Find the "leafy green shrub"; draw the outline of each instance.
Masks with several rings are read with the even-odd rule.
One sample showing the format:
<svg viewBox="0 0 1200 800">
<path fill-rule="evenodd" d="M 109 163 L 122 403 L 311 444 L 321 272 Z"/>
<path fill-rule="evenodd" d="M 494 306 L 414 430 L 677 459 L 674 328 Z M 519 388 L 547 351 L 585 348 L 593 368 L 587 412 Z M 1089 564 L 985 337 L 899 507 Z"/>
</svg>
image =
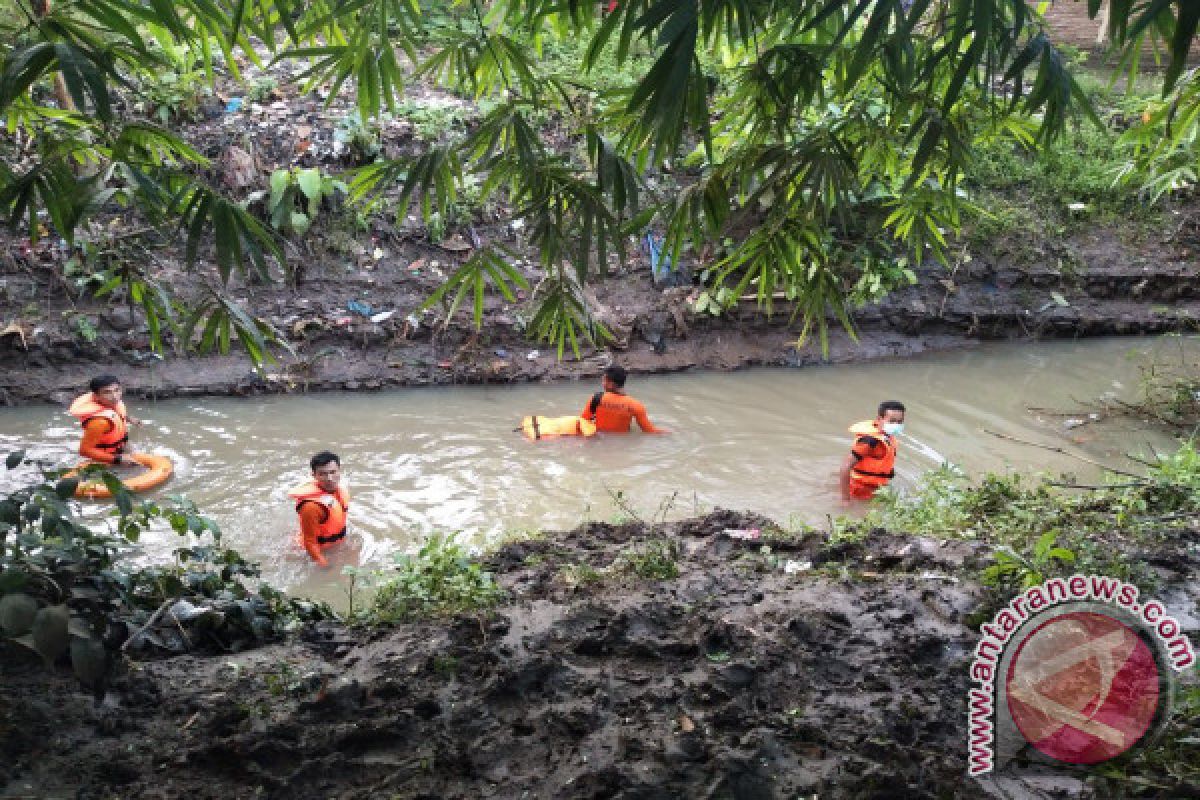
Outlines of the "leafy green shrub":
<svg viewBox="0 0 1200 800">
<path fill-rule="evenodd" d="M 1064 574 L 1077 559 L 1073 551 L 1055 545 L 1060 531 L 1050 530 L 1037 539 L 1032 548 L 1027 552 L 1018 552 L 1008 547 L 1000 547 L 993 554 L 994 563 L 982 572 L 982 581 L 990 586 L 1023 589 L 1039 585 L 1049 577 Z"/>
<path fill-rule="evenodd" d="M 416 555 L 398 555 L 396 559 L 396 574 L 383 580 L 364 619 L 377 624 L 390 624 L 422 616 L 460 613 L 489 608 L 498 602 L 502 594 L 491 573 L 484 571 L 455 540 L 455 535 L 438 534 L 430 535 Z"/>
<path fill-rule="evenodd" d="M 259 575 L 258 567 L 221 544 L 219 528 L 184 498 L 173 498 L 168 506 L 137 500 L 109 470 L 97 465 L 65 478 L 60 470 L 42 470 L 42 479 L 0 499 L 0 636 L 35 650 L 50 666 L 69 649 L 76 672 L 85 685 L 101 694 L 110 659 L 100 639 L 113 630 L 128 632 L 176 599 L 209 600 L 209 607 L 226 609 L 207 618 L 222 622 L 204 629 L 205 641 L 224 649 L 239 641 L 260 640 L 301 619 L 327 616 L 327 610 L 310 603 L 290 600 L 268 586 L 250 588 Z M 177 550 L 175 564 L 138 567 L 123 559 L 124 554 L 156 520 L 164 520 L 178 535 L 192 539 L 190 545 Z M 115 508 L 107 525 L 88 524 L 78 516 L 74 493 L 81 480 L 100 480 L 112 491 Z M 10 454 L 5 465 L 12 470 L 24 461 L 22 452 Z"/>
<path fill-rule="evenodd" d="M 272 226 L 285 234 L 303 236 L 310 228 L 324 204 L 328 205 L 340 195 L 346 194 L 347 188 L 345 183 L 314 168 L 301 169 L 294 168 L 274 170 L 270 178 L 270 191 L 252 193 L 247 200 L 247 205 L 261 200 L 265 203 L 266 212 Z"/>
<path fill-rule="evenodd" d="M 987 475 L 973 486 L 962 473 L 948 467 L 927 473 L 922 490 L 906 497 L 888 489 L 877 494 L 878 503 L 861 523 L 848 523 L 856 530 L 869 530 L 876 527 L 925 535 L 978 539 L 996 544 L 995 564 L 985 569 L 984 580 L 996 584 L 1032 585 L 1054 571 L 1069 568 L 1153 584 L 1153 575 L 1140 560 L 1128 558 L 1113 542 L 1151 542 L 1189 524 L 1192 517 L 1200 512 L 1200 453 L 1190 441 L 1149 467 L 1143 479 L 1111 474 L 1100 485 L 1071 488 L 1043 477 L 1026 484 L 1021 475 Z"/>
</svg>

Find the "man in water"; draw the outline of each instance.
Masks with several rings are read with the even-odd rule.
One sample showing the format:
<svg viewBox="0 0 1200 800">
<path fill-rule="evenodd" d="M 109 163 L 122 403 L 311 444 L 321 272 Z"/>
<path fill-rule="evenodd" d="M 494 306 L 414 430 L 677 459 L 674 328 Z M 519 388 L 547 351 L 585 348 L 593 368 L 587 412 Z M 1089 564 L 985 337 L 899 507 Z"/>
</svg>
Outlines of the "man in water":
<svg viewBox="0 0 1200 800">
<path fill-rule="evenodd" d="M 133 452 L 128 443 L 128 429 L 130 424 L 140 425 L 141 421 L 129 415 L 122 400 L 123 389 L 117 377 L 108 374 L 95 377 L 89 383 L 89 392 L 82 394 L 72 402 L 68 413 L 80 420 L 83 430 L 83 435 L 79 447 L 79 454 L 93 461 L 113 465 L 122 465 L 124 455 Z"/>
<path fill-rule="evenodd" d="M 857 423 L 848 430 L 855 436 L 852 447 L 843 464 L 839 474 L 840 486 L 843 500 L 869 500 L 879 488 L 887 484 L 894 476 L 894 466 L 897 447 L 897 438 L 903 431 L 906 407 L 898 401 L 884 401 L 878 407 L 876 419 Z"/>
<path fill-rule="evenodd" d="M 299 518 L 301 543 L 308 554 L 320 567 L 327 567 L 328 563 L 323 554 L 324 550 L 345 539 L 349 499 L 348 491 L 341 485 L 341 470 L 339 456 L 329 451 L 321 451 L 313 456 L 309 461 L 313 479 L 289 490 L 288 495 L 296 501 L 296 510 Z"/>
<path fill-rule="evenodd" d="M 606 368 L 602 378 L 602 391 L 598 392 L 590 399 L 581 416 L 585 420 L 594 420 L 599 432 L 630 432 L 631 422 L 636 420 L 640 429 L 646 433 L 667 433 L 666 430 L 656 427 L 650 422 L 643 404 L 623 392 L 627 376 L 626 369 L 616 365 Z"/>
</svg>

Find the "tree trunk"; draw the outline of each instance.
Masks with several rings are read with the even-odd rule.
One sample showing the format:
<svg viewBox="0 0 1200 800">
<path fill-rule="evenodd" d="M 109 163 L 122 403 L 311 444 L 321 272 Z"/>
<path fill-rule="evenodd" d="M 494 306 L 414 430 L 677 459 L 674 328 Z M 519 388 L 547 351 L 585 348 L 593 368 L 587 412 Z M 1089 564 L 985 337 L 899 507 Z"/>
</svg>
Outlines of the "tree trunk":
<svg viewBox="0 0 1200 800">
<path fill-rule="evenodd" d="M 58 105 L 62 110 L 75 111 L 76 107 L 67 88 L 65 81 L 60 71 L 54 75 L 54 92 Z M 31 8 L 36 18 L 40 20 L 49 15 L 51 10 L 51 0 L 30 0 Z"/>
</svg>

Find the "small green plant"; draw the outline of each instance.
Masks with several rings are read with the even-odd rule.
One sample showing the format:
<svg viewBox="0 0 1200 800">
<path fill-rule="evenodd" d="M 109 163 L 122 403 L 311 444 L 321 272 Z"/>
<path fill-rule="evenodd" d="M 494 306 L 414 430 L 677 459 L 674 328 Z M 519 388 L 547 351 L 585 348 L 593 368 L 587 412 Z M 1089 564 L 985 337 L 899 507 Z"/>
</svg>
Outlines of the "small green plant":
<svg viewBox="0 0 1200 800">
<path fill-rule="evenodd" d="M 348 565 L 343 567 L 342 574 L 349 577 L 345 588 L 348 604 L 346 619 L 352 623 L 355 619 L 357 613 L 362 610 L 357 608 L 359 595 L 362 591 L 368 591 L 375 583 L 378 578 L 378 574 L 376 570 L 365 569 Z"/>
<path fill-rule="evenodd" d="M 156 55 L 163 66 L 159 69 L 147 71 L 140 76 L 137 88 L 138 100 L 135 107 L 165 126 L 174 121 L 194 120 L 197 116 L 201 98 L 209 91 L 206 77 L 197 57 L 188 46 L 179 44 L 163 32 L 155 32 Z"/>
<path fill-rule="evenodd" d="M 250 204 L 261 200 L 265 202 L 266 212 L 272 226 L 285 234 L 303 236 L 310 228 L 324 204 L 328 205 L 339 196 L 347 193 L 347 187 L 345 183 L 314 168 L 294 168 L 277 170 L 271 174 L 269 192 L 260 191 L 251 194 L 246 202 Z"/>
<path fill-rule="evenodd" d="M 714 290 L 706 289 L 701 291 L 691 305 L 694 312 L 698 314 L 706 313 L 715 316 L 720 316 L 727 310 L 734 299 L 734 293 L 726 287 L 721 287 Z"/>
<path fill-rule="evenodd" d="M 601 583 L 605 575 L 586 563 L 564 565 L 559 571 L 558 578 L 570 589 L 580 588 Z"/>
<path fill-rule="evenodd" d="M 96 342 L 99 336 L 99 331 L 93 319 L 87 316 L 75 316 L 72 323 L 76 333 L 85 341 L 90 344 Z"/>
<path fill-rule="evenodd" d="M 637 546 L 622 553 L 621 560 L 625 569 L 642 578 L 653 580 L 675 579 L 679 574 L 678 559 L 679 555 L 678 544 L 672 540 L 656 539 Z"/>
<path fill-rule="evenodd" d="M 984 583 L 991 586 L 1018 586 L 1022 589 L 1038 585 L 1049 577 L 1060 573 L 1076 561 L 1075 552 L 1056 545 L 1060 531 L 1050 530 L 1038 538 L 1029 553 L 1022 553 L 1003 545 L 993 553 L 994 564 L 984 569 L 981 577 Z"/>
<path fill-rule="evenodd" d="M 466 114 L 463 108 L 456 105 L 440 103 L 424 103 L 413 101 L 404 101 L 397 105 L 396 116 L 409 122 L 416 137 L 427 142 L 439 141 L 461 131 Z"/>
<path fill-rule="evenodd" d="M 396 573 L 382 580 L 367 618 L 377 624 L 390 624 L 422 616 L 460 613 L 490 608 L 498 602 L 502 595 L 491 574 L 483 570 L 455 540 L 455 535 L 437 534 L 430 535 L 416 555 L 398 555 L 396 559 Z"/>
<path fill-rule="evenodd" d="M 440 654 L 434 656 L 431 660 L 430 665 L 431 669 L 437 674 L 446 677 L 452 676 L 459 670 L 459 659 L 455 657 Z"/>
<path fill-rule="evenodd" d="M 277 697 L 293 694 L 300 690 L 303 686 L 304 682 L 302 677 L 291 664 L 285 661 L 279 661 L 263 677 L 264 683 L 269 693 Z"/>
<path fill-rule="evenodd" d="M 365 121 L 356 109 L 340 119 L 337 123 L 333 135 L 334 141 L 346 149 L 352 163 L 363 164 L 371 161 L 382 153 L 382 138 L 379 126 L 372 120 Z"/>
<path fill-rule="evenodd" d="M 430 242 L 436 244 L 441 242 L 446 238 L 447 230 L 447 223 L 441 212 L 435 211 L 429 215 L 427 222 L 427 237 Z"/>
<path fill-rule="evenodd" d="M 261 103 L 269 99 L 278 87 L 278 82 L 273 76 L 267 75 L 258 78 L 246 89 L 245 100 L 251 103 Z"/>
</svg>

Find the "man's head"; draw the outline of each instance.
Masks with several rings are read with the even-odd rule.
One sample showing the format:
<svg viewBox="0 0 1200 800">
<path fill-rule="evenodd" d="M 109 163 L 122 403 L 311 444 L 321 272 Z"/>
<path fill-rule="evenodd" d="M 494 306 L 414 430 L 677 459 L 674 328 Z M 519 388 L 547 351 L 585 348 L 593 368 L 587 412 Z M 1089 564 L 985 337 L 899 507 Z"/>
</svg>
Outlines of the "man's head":
<svg viewBox="0 0 1200 800">
<path fill-rule="evenodd" d="M 333 492 L 337 490 L 340 481 L 341 473 L 340 460 L 337 455 L 329 451 L 321 451 L 313 456 L 310 460 L 310 466 L 314 480 L 320 489 L 327 492 Z"/>
<path fill-rule="evenodd" d="M 878 407 L 877 420 L 880 428 L 885 432 L 891 435 L 902 433 L 905 416 L 905 407 L 901 402 L 890 400 L 882 402 Z"/>
<path fill-rule="evenodd" d="M 98 403 L 111 408 L 115 408 L 122 398 L 123 391 L 118 378 L 112 375 L 101 375 L 92 379 L 89 383 L 89 388 Z"/>
<path fill-rule="evenodd" d="M 615 392 L 623 389 L 627 377 L 627 373 L 625 369 L 619 366 L 614 365 L 607 368 L 604 373 L 602 381 L 602 385 L 605 391 Z"/>
</svg>

